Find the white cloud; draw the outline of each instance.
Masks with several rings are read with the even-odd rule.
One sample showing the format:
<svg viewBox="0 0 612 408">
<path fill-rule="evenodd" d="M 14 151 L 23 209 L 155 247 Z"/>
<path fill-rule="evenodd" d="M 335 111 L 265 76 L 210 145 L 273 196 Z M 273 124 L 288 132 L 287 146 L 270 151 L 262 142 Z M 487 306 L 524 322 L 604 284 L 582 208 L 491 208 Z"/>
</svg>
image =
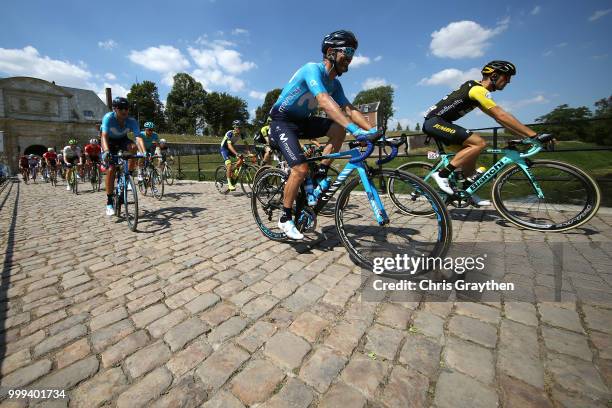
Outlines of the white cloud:
<svg viewBox="0 0 612 408">
<path fill-rule="evenodd" d="M 383 78 L 374 77 L 372 78 L 368 78 L 363 82 L 362 87 L 363 90 L 366 90 L 382 86 L 384 86 L 388 85 L 387 81 Z"/>
<path fill-rule="evenodd" d="M 235 28 L 237 29 L 232 30 L 232 34 L 235 35 L 249 35 L 249 31 L 245 29 L 239 28 Z"/>
<path fill-rule="evenodd" d="M 190 67 L 190 63 L 183 55 L 180 50 L 172 46 L 165 45 L 161 45 L 157 47 L 150 47 L 140 51 L 132 50 L 129 55 L 129 59 L 134 63 L 142 66 L 147 69 L 164 74 L 165 73 L 182 71 Z"/>
<path fill-rule="evenodd" d="M 490 44 L 489 40 L 504 31 L 508 26 L 510 18 L 506 18 L 499 22 L 496 28 L 491 29 L 485 28 L 473 21 L 465 21 L 453 22 L 437 31 L 435 31 L 431 34 L 432 40 L 430 44 L 430 49 L 435 56 L 440 57 L 447 57 L 455 59 L 462 58 L 473 58 L 482 56 Z"/>
<path fill-rule="evenodd" d="M 480 79 L 481 75 L 480 69 L 475 68 L 465 71 L 453 68 L 445 69 L 434 74 L 430 77 L 421 79 L 418 84 L 421 85 L 445 85 L 452 89 L 456 88 L 461 84 L 471 79 L 474 80 Z"/>
<path fill-rule="evenodd" d="M 599 10 L 594 13 L 594 14 L 590 16 L 588 20 L 592 22 L 597 20 L 606 15 L 612 12 L 612 8 L 604 10 Z"/>
<path fill-rule="evenodd" d="M 498 104 L 508 111 L 514 111 L 519 110 L 524 107 L 529 105 L 540 104 L 545 104 L 551 102 L 547 98 L 540 94 L 534 97 L 515 101 L 500 101 Z"/>
<path fill-rule="evenodd" d="M 197 78 L 203 85 L 207 89 L 222 87 L 226 87 L 235 92 L 245 89 L 245 82 L 237 76 L 256 67 L 255 62 L 244 61 L 241 54 L 238 51 L 224 47 L 221 42 L 217 41 L 211 42 L 204 40 L 199 43 L 209 48 L 197 49 L 189 46 L 188 51 L 198 68 L 193 72 L 193 76 Z"/>
<path fill-rule="evenodd" d="M 555 47 L 560 48 L 566 47 L 568 44 L 567 42 L 563 42 L 561 43 L 560 43 L 556 45 L 555 46 Z"/>
<path fill-rule="evenodd" d="M 608 57 L 608 54 L 601 54 L 597 55 L 593 55 L 591 58 L 597 60 L 599 60 L 604 59 Z"/>
<path fill-rule="evenodd" d="M 530 13 L 532 15 L 536 15 L 540 13 L 541 9 L 542 8 L 538 5 L 536 5 L 532 10 Z"/>
<path fill-rule="evenodd" d="M 250 114 L 250 118 L 256 118 L 256 108 L 252 108 L 249 112 Z"/>
<path fill-rule="evenodd" d="M 371 61 L 369 57 L 360 54 L 354 56 L 350 65 L 351 68 L 357 68 L 363 65 L 369 65 Z"/>
<path fill-rule="evenodd" d="M 104 76 L 108 81 L 115 81 L 117 79 L 115 75 L 112 73 L 105 73 Z"/>
<path fill-rule="evenodd" d="M 117 83 L 111 83 L 105 82 L 103 86 L 97 90 L 97 95 L 102 101 L 106 102 L 106 98 L 105 89 L 107 88 L 111 88 L 112 96 L 114 98 L 119 96 L 122 97 L 126 97 L 129 92 L 129 90 L 122 85 Z"/>
<path fill-rule="evenodd" d="M 225 87 L 229 88 L 233 92 L 237 92 L 243 90 L 245 86 L 245 82 L 241 79 L 231 75 L 226 74 L 218 69 L 207 70 L 197 69 L 192 72 L 192 76 L 201 83 L 205 89 L 210 90 L 214 88 Z"/>
<path fill-rule="evenodd" d="M 107 50 L 111 50 L 117 47 L 118 44 L 113 40 L 112 39 L 108 39 L 110 40 L 102 41 L 98 42 L 98 47 Z"/>
<path fill-rule="evenodd" d="M 555 53 L 551 50 L 549 50 L 547 51 L 542 54 L 544 57 L 548 57 L 553 55 Z"/>
<path fill-rule="evenodd" d="M 376 62 L 380 61 L 380 59 L 381 61 L 383 57 L 379 55 L 380 56 L 375 57 L 374 60 Z"/>
<path fill-rule="evenodd" d="M 22 49 L 8 49 L 0 48 L 0 71 L 9 75 L 28 76 L 44 79 L 50 81 L 54 81 L 59 85 L 69 86 L 83 88 L 88 88 L 90 85 L 88 81 L 93 77 L 92 73 L 88 71 L 83 63 L 79 65 L 66 61 L 56 60 L 46 56 L 41 56 L 36 48 L 31 46 L 27 46 Z"/>
<path fill-rule="evenodd" d="M 250 90 L 249 95 L 250 97 L 256 99 L 264 100 L 266 95 L 266 93 L 265 92 L 251 91 Z"/>
</svg>

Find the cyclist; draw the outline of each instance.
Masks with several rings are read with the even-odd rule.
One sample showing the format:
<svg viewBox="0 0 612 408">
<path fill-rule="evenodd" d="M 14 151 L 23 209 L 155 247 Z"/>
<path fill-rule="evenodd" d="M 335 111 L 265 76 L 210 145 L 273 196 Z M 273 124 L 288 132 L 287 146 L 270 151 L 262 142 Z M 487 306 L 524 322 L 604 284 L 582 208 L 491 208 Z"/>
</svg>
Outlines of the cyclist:
<svg viewBox="0 0 612 408">
<path fill-rule="evenodd" d="M 36 182 L 36 178 L 38 165 L 38 161 L 37 157 L 33 154 L 28 155 L 28 164 L 30 172 L 30 176 L 34 182 Z"/>
<path fill-rule="evenodd" d="M 162 138 L 162 139 L 159 140 L 159 144 L 157 146 L 154 153 L 156 156 L 160 156 L 159 161 L 160 166 L 162 164 L 161 163 L 165 162 L 168 155 L 168 150 L 169 146 L 167 144 L 166 140 Z"/>
<path fill-rule="evenodd" d="M 231 176 L 235 168 L 232 162 L 231 158 L 240 156 L 233 143 L 239 138 L 245 141 L 248 150 L 249 148 L 245 135 L 241 131 L 240 121 L 236 120 L 232 122 L 233 130 L 227 131 L 220 145 L 220 153 L 224 160 L 226 168 L 226 173 L 228 184 L 228 190 L 233 192 L 236 188 L 231 181 Z M 250 150 L 247 151 L 250 155 Z"/>
<path fill-rule="evenodd" d="M 29 160 L 28 156 L 24 155 L 22 155 L 19 160 L 19 168 L 24 180 L 26 184 L 29 179 Z"/>
<path fill-rule="evenodd" d="M 299 139 L 304 138 L 317 138 L 327 135 L 330 141 L 323 154 L 338 152 L 345 138 L 345 128 L 359 140 L 375 136 L 377 132 L 376 128 L 371 128 L 365 117 L 349 102 L 337 77 L 348 71 L 349 65 L 358 46 L 358 41 L 352 32 L 340 29 L 325 36 L 322 42 L 323 63 L 307 63 L 296 72 L 284 88 L 271 110 L 270 115 L 272 119 L 270 138 L 270 144 L 280 150 L 291 168 L 291 172 L 284 188 L 283 211 L 278 223 L 279 228 L 291 239 L 302 239 L 303 235 L 297 230 L 292 220 L 292 209 L 298 190 L 308 173 L 308 167 Z M 331 160 L 322 160 L 316 179 L 322 179 L 326 177 Z M 327 118 L 311 116 L 318 107 L 325 111 Z"/>
<path fill-rule="evenodd" d="M 39 157 L 37 156 L 39 173 L 43 179 L 43 180 L 47 181 L 47 176 L 45 172 L 47 165 L 46 166 L 46 161 L 43 157 Z"/>
<path fill-rule="evenodd" d="M 263 153 L 262 164 L 270 164 L 271 160 L 271 153 L 272 149 L 269 145 L 269 139 L 271 118 L 268 117 L 265 124 L 255 136 L 254 138 L 255 148 L 259 154 Z"/>
<path fill-rule="evenodd" d="M 43 160 L 46 164 L 50 172 L 57 172 L 58 156 L 53 147 L 49 147 L 47 153 L 46 151 L 43 155 Z"/>
<path fill-rule="evenodd" d="M 470 80 L 461 85 L 458 89 L 450 93 L 427 111 L 422 129 L 424 133 L 447 145 L 461 145 L 462 149 L 454 156 L 449 165 L 432 175 L 441 190 L 448 194 L 454 194 L 449 182 L 448 177 L 456 168 L 461 167 L 466 177 L 473 175 L 477 158 L 486 146 L 485 140 L 479 135 L 453 123 L 472 110 L 477 107 L 507 129 L 514 134 L 525 137 L 535 137 L 537 133 L 517 120 L 513 115 L 505 111 L 492 100 L 490 93 L 498 90 L 502 91 L 516 73 L 516 66 L 509 61 L 495 60 L 485 65 L 481 70 L 482 76 L 481 82 Z M 483 206 L 491 205 L 490 201 L 482 199 L 476 195 L 472 195 L 473 204 Z"/>
<path fill-rule="evenodd" d="M 101 127 L 102 133 L 101 137 L 103 154 L 101 159 L 106 162 L 110 158 L 110 154 L 117 154 L 119 150 L 128 151 L 133 154 L 137 152 L 137 147 L 132 140 L 128 138 L 128 133 L 131 129 L 134 135 L 140 135 L 140 130 L 137 120 L 129 116 L 129 104 L 127 99 L 123 97 L 115 97 L 112 102 L 113 111 L 106 114 L 103 118 Z M 107 197 L 106 216 L 112 216 L 114 212 L 112 204 L 115 175 L 115 167 L 110 165 L 105 181 L 105 185 Z M 128 168 L 131 172 L 134 168 L 134 160 L 129 160 Z"/>
<path fill-rule="evenodd" d="M 63 152 L 63 158 L 66 168 L 69 169 L 76 166 L 77 176 L 82 159 L 82 153 L 80 147 L 76 144 L 78 143 L 76 139 L 69 139 L 67 146 L 64 147 Z M 71 190 L 70 184 L 67 184 L 66 190 L 69 191 Z"/>
<path fill-rule="evenodd" d="M 159 142 L 159 137 L 157 133 L 153 131 L 154 127 L 154 123 L 149 121 L 149 122 L 144 123 L 145 130 L 140 132 L 136 137 L 136 142 L 139 150 L 147 155 L 153 155 Z M 140 159 L 139 163 L 138 178 L 139 182 L 143 180 L 143 167 L 144 161 Z"/>
<path fill-rule="evenodd" d="M 89 169 L 92 165 L 94 166 L 99 164 L 100 162 L 101 148 L 97 139 L 93 137 L 84 148 L 85 164 Z"/>
</svg>

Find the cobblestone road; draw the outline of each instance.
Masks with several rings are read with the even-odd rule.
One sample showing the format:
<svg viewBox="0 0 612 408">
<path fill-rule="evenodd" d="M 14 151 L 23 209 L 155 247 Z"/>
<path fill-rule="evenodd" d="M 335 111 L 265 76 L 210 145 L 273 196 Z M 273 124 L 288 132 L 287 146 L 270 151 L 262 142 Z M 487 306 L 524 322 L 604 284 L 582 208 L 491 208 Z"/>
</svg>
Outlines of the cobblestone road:
<svg viewBox="0 0 612 408">
<path fill-rule="evenodd" d="M 41 406 L 56 407 L 237 407 L 259 405 L 265 407 L 610 407 L 612 380 L 612 214 L 603 212 L 582 230 L 552 235 L 527 232 L 497 222 L 493 211 L 454 211 L 454 234 L 456 243 L 482 245 L 504 279 L 520 282 L 520 303 L 509 294 L 485 302 L 433 301 L 428 298 L 406 303 L 389 296 L 375 301 L 361 301 L 361 271 L 352 264 L 334 237 L 313 249 L 268 241 L 255 229 L 245 196 L 220 196 L 211 184 L 187 183 L 171 187 L 163 201 L 142 198 L 140 232 L 132 234 L 125 225 L 102 217 L 103 194 L 85 191 L 76 198 L 60 186 L 8 184 L 0 194 L 0 248 L 3 259 L 0 304 L 1 407 Z M 8 400 L 8 389 L 66 389 L 66 400 Z M 536 248 L 556 246 L 563 250 L 554 260 Z M 563 265 L 563 276 L 557 280 L 549 264 Z M 556 288 L 563 302 L 547 301 Z"/>
</svg>

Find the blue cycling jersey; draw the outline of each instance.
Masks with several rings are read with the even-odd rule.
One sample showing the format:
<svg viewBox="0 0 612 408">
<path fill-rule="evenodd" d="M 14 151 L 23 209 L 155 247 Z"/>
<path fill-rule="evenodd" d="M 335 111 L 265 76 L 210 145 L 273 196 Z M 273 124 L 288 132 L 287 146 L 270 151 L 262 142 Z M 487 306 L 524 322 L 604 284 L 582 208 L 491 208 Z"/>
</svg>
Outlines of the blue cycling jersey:
<svg viewBox="0 0 612 408">
<path fill-rule="evenodd" d="M 101 131 L 106 132 L 111 139 L 119 139 L 127 137 L 129 131 L 131 130 L 136 136 L 140 135 L 139 125 L 136 119 L 129 117 L 127 118 L 123 127 L 120 126 L 115 114 L 115 112 L 110 112 L 104 115 L 102 120 Z"/>
<path fill-rule="evenodd" d="M 232 143 L 236 141 L 237 141 L 237 139 L 236 135 L 233 130 L 227 131 L 220 145 L 221 149 L 226 149 L 228 143 Z M 241 132 L 240 137 L 241 139 L 245 140 L 245 135 Z"/>
<path fill-rule="evenodd" d="M 296 72 L 282 91 L 278 99 L 271 109 L 270 113 L 273 118 L 278 119 L 300 120 L 309 117 L 317 108 L 318 104 L 316 98 L 317 95 L 323 92 L 328 93 L 341 108 L 349 104 L 339 80 L 335 77 L 332 81 L 328 75 L 324 63 L 307 63 Z"/>
<path fill-rule="evenodd" d="M 143 140 L 145 147 L 147 151 L 150 151 L 151 149 L 154 145 L 154 143 L 159 144 L 159 138 L 157 133 L 153 132 L 151 136 L 152 137 L 150 137 L 146 135 L 146 131 L 141 131 L 137 137 L 141 138 Z"/>
</svg>

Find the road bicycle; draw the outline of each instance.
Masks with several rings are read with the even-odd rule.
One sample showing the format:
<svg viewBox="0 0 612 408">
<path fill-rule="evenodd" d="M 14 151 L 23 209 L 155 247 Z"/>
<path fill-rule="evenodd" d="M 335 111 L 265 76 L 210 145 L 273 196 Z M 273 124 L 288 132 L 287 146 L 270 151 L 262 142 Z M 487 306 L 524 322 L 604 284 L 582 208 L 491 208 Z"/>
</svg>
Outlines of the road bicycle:
<svg viewBox="0 0 612 408">
<path fill-rule="evenodd" d="M 115 212 L 115 216 L 120 217 L 123 209 L 124 218 L 126 219 L 128 226 L 131 231 L 136 231 L 138 220 L 138 196 L 135 184 L 129 170 L 128 160 L 136 156 L 126 152 L 119 151 L 117 155 L 113 154 L 110 157 L 111 165 L 115 167 L 115 187 L 113 199 L 113 207 Z"/>
<path fill-rule="evenodd" d="M 49 178 L 49 180 L 51 184 L 53 187 L 57 186 L 57 171 L 55 166 L 48 166 Z"/>
<path fill-rule="evenodd" d="M 399 255 L 413 257 L 419 256 L 442 257 L 446 254 L 452 239 L 451 219 L 442 200 L 433 188 L 416 176 L 402 171 L 386 169 L 376 169 L 369 166 L 366 161 L 377 145 L 391 147 L 391 153 L 376 163 L 381 165 L 395 159 L 399 147 L 406 139 L 383 139 L 376 141 L 369 140 L 363 152 L 357 147 L 360 143 L 350 143 L 351 150 L 309 158 L 306 162 L 315 162 L 324 159 L 349 158 L 348 162 L 328 189 L 319 196 L 315 205 L 311 207 L 307 203 L 304 182 L 300 187 L 293 212 L 296 229 L 305 234 L 314 233 L 317 225 L 317 216 L 329 203 L 334 194 L 339 191 L 339 195 L 335 204 L 334 219 L 337 232 L 351 259 L 357 264 L 372 270 L 377 259 L 394 258 Z M 290 174 L 278 168 L 267 168 L 260 173 L 254 183 L 251 204 L 252 213 L 257 226 L 266 237 L 279 241 L 289 240 L 278 226 L 277 222 L 283 210 L 284 186 Z M 394 179 L 395 199 L 407 201 L 402 205 L 423 212 L 432 211 L 436 216 L 415 216 L 398 210 L 389 200 L 386 188 L 390 179 Z M 395 278 L 406 276 L 395 272 L 383 271 L 380 275 Z M 413 275 L 429 272 L 425 267 Z M 349 177 L 356 169 L 358 177 Z M 414 198 L 412 192 L 419 192 Z"/>
<path fill-rule="evenodd" d="M 163 178 L 165 183 L 171 186 L 172 185 L 174 184 L 175 178 L 174 174 L 175 174 L 174 170 L 171 165 L 172 159 L 170 158 L 166 158 L 166 157 L 162 155 L 161 158 L 161 170 L 160 172 Z"/>
<path fill-rule="evenodd" d="M 152 160 L 161 156 L 152 156 L 152 157 L 145 159 L 142 171 L 142 180 L 138 179 L 138 188 L 141 193 L 146 196 L 149 189 L 155 199 L 161 200 L 164 193 L 164 179 L 154 165 Z"/>
<path fill-rule="evenodd" d="M 453 195 L 441 193 L 447 205 L 459 208 L 464 208 L 471 204 L 471 196 L 490 181 L 494 179 L 491 192 L 493 205 L 504 219 L 516 226 L 535 231 L 563 231 L 575 228 L 587 222 L 596 214 L 601 202 L 601 192 L 596 182 L 586 172 L 575 166 L 557 160 L 531 160 L 530 158 L 543 150 L 546 143 L 553 139 L 552 135 L 545 134 L 520 140 L 510 140 L 507 147 L 499 149 L 486 149 L 485 152 L 504 155 L 485 172 L 473 180 L 462 183 L 457 179 L 456 171 L 450 174 L 449 181 L 455 192 Z M 434 164 L 423 162 L 411 162 L 398 167 L 398 170 L 407 171 L 418 175 L 428 182 L 436 184 L 431 179 L 431 175 L 447 165 L 451 160 L 455 153 L 445 153 L 443 145 L 436 140 L 438 151 L 433 157 L 439 156 L 438 162 Z M 416 215 L 423 215 L 427 213 L 414 213 L 412 209 L 403 207 L 398 200 L 397 207 L 404 212 Z M 389 181 L 388 189 L 393 197 L 393 180 Z"/>
<path fill-rule="evenodd" d="M 234 167 L 231 179 L 232 184 L 239 182 L 242 190 L 247 196 L 250 196 L 252 191 L 252 185 L 258 168 L 254 165 L 256 162 L 256 156 L 250 154 L 248 155 L 239 155 Z M 227 171 L 225 165 L 219 165 L 215 171 L 215 185 L 218 191 L 222 194 L 227 194 L 229 190 L 227 186 Z M 245 158 L 250 159 L 252 164 L 247 163 Z"/>
<path fill-rule="evenodd" d="M 69 164 L 71 165 L 67 165 L 66 178 L 67 182 L 70 187 L 70 192 L 71 190 L 73 194 L 77 195 L 78 193 L 78 182 L 76 164 Z"/>
</svg>

